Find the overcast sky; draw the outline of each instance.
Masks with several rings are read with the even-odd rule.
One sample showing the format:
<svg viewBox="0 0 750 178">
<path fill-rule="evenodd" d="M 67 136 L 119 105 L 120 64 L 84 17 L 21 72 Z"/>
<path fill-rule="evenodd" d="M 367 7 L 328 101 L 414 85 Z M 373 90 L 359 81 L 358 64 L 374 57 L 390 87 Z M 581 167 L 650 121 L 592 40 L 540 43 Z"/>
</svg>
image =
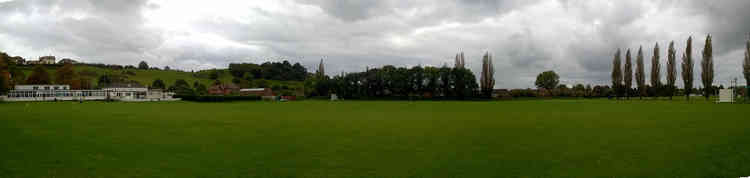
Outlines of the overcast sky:
<svg viewBox="0 0 750 178">
<path fill-rule="evenodd" d="M 494 56 L 496 88 L 533 88 L 534 77 L 542 71 L 553 70 L 559 74 L 563 83 L 608 84 L 613 53 L 619 48 L 635 50 L 643 45 L 646 60 L 650 62 L 655 42 L 660 44 L 662 60 L 662 81 L 665 75 L 666 51 L 669 41 L 674 40 L 679 56 L 683 54 L 687 37 L 694 36 L 693 51 L 697 72 L 705 37 L 710 33 L 713 39 L 717 83 L 727 85 L 730 78 L 740 77 L 744 43 L 750 29 L 750 0 L 667 0 L 663 1 L 607 0 L 578 1 L 574 0 L 442 0 L 438 1 L 410 0 L 195 0 L 0 0 L 0 50 L 16 56 L 35 59 L 43 55 L 71 58 L 87 62 L 135 65 L 143 59 L 153 66 L 186 69 L 226 68 L 232 62 L 261 62 L 269 60 L 286 60 L 302 63 L 312 73 L 320 59 L 324 58 L 328 74 L 363 71 L 367 67 L 378 67 L 388 64 L 409 67 L 418 65 L 433 66 L 452 65 L 455 54 L 461 51 L 465 52 L 468 66 L 478 75 L 481 55 L 487 50 Z M 696 73 L 696 86 L 701 80 Z"/>
</svg>

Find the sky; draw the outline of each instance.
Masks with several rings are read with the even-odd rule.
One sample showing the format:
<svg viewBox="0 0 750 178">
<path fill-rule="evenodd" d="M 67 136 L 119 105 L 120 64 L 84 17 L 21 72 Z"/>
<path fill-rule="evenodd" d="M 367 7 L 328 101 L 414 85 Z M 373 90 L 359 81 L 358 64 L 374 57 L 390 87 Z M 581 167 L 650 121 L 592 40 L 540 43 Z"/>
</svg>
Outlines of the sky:
<svg viewBox="0 0 750 178">
<path fill-rule="evenodd" d="M 0 51 L 30 59 L 48 55 L 94 63 L 133 65 L 145 60 L 152 66 L 194 70 L 228 67 L 228 63 L 277 61 L 286 60 L 303 64 L 311 72 L 316 71 L 317 65 L 323 58 L 328 76 L 345 72 L 358 72 L 370 68 L 391 65 L 399 67 L 452 65 L 456 53 L 465 52 L 467 67 L 479 76 L 482 55 L 487 51 L 494 57 L 496 88 L 533 88 L 536 74 L 553 69 L 565 84 L 610 84 L 613 55 L 617 49 L 636 51 L 642 46 L 648 76 L 655 43 L 660 47 L 662 81 L 666 80 L 666 53 L 669 42 L 674 41 L 679 62 L 689 36 L 693 37 L 693 55 L 696 73 L 695 83 L 700 86 L 700 56 L 707 34 L 713 35 L 716 84 L 728 85 L 730 80 L 737 77 L 742 85 L 741 67 L 744 51 L 744 44 L 750 30 L 750 0 L 664 0 L 660 1 L 612 0 L 359 0 L 128 0 L 0 0 Z"/>
</svg>

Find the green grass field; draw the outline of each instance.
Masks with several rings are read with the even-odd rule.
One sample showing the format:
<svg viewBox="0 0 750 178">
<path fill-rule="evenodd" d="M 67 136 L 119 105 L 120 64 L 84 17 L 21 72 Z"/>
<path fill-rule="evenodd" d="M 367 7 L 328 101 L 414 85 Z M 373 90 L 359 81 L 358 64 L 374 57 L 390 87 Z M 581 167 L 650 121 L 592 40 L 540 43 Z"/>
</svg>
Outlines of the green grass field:
<svg viewBox="0 0 750 178">
<path fill-rule="evenodd" d="M 690 103 L 682 101 L 540 100 L 472 102 L 345 101 L 341 102 L 311 101 L 273 103 L 269 102 L 197 103 L 188 102 L 146 103 L 61 102 L 57 103 L 0 103 L 0 177 L 729 177 L 750 176 L 750 105 L 714 104 L 702 101 Z"/>
</svg>

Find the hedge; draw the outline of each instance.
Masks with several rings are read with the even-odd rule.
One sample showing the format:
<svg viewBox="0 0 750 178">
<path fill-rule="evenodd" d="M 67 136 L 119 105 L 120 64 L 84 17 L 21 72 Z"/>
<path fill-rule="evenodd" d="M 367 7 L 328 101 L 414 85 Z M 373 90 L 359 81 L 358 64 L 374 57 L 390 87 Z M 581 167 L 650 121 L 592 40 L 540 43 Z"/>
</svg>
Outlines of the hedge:
<svg viewBox="0 0 750 178">
<path fill-rule="evenodd" d="M 176 95 L 173 97 L 177 98 L 181 98 L 181 99 L 186 101 L 207 102 L 222 102 L 241 101 L 257 101 L 261 100 L 261 96 L 231 96 L 209 95 Z"/>
</svg>

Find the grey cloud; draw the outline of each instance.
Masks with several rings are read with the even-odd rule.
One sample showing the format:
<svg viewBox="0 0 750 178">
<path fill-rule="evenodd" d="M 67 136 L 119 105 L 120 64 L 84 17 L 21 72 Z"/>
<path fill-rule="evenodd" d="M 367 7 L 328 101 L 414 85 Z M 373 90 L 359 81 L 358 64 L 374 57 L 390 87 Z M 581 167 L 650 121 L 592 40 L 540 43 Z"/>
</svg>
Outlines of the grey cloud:
<svg viewBox="0 0 750 178">
<path fill-rule="evenodd" d="M 329 14 L 336 17 L 346 21 L 352 21 L 363 20 L 390 12 L 386 5 L 388 2 L 384 0 L 359 0 L 355 1 L 343 0 L 303 0 L 299 2 L 314 4 L 319 6 Z"/>
<path fill-rule="evenodd" d="M 18 13 L 28 19 L 19 23 L 7 23 L 0 25 L 0 33 L 21 40 L 16 45 L 24 45 L 36 50 L 47 52 L 71 53 L 86 60 L 97 60 L 92 62 L 104 62 L 121 64 L 125 61 L 140 58 L 146 51 L 159 45 L 161 40 L 158 32 L 143 27 L 143 19 L 141 15 L 141 7 L 145 5 L 145 1 L 10 1 L 0 6 L 2 10 L 11 13 Z M 86 14 L 86 18 L 80 19 L 69 17 L 59 17 L 67 13 L 81 13 Z"/>
<path fill-rule="evenodd" d="M 696 0 L 690 4 L 692 9 L 696 9 L 697 13 L 707 15 L 711 21 L 711 25 L 707 28 L 710 28 L 706 31 L 714 36 L 715 53 L 725 53 L 737 49 L 742 48 L 747 36 L 750 31 L 750 23 L 747 19 L 750 15 L 750 10 L 747 9 L 750 7 L 750 1 L 702 1 Z M 706 34 L 700 34 L 700 36 L 704 36 Z"/>
<path fill-rule="evenodd" d="M 650 59 L 653 43 L 659 42 L 664 54 L 669 40 L 674 40 L 680 54 L 684 48 L 685 39 L 692 34 L 695 39 L 694 48 L 696 60 L 706 33 L 713 34 L 718 77 L 722 80 L 739 74 L 732 68 L 739 49 L 750 26 L 743 18 L 750 16 L 745 8 L 750 6 L 750 2 L 740 0 L 715 2 L 666 0 L 660 1 L 621 1 L 533 0 L 451 0 L 447 1 L 385 0 L 346 1 L 342 0 L 303 0 L 278 2 L 278 8 L 292 8 L 302 4 L 320 9 L 309 14 L 284 13 L 259 7 L 242 11 L 253 19 L 242 23 L 231 17 L 207 16 L 192 20 L 185 31 L 169 32 L 145 25 L 144 11 L 166 8 L 160 4 L 146 1 L 97 1 L 17 0 L 0 4 L 0 19 L 6 20 L 19 14 L 24 22 L 0 22 L 0 39 L 5 35 L 11 42 L 0 42 L 0 48 L 18 49 L 20 45 L 31 50 L 22 52 L 38 54 L 53 50 L 60 53 L 76 55 L 86 61 L 125 64 L 133 64 L 142 59 L 158 65 L 166 65 L 188 69 L 223 67 L 232 62 L 257 62 L 286 59 L 301 63 L 313 72 L 320 58 L 324 58 L 330 75 L 346 72 L 363 71 L 366 67 L 427 65 L 440 66 L 447 62 L 451 66 L 453 55 L 460 51 L 466 52 L 469 68 L 478 73 L 480 56 L 487 50 L 495 56 L 497 88 L 532 87 L 535 75 L 546 70 L 556 70 L 567 83 L 607 84 L 612 57 L 616 49 L 636 49 L 640 45 L 644 46 L 646 58 Z M 193 35 L 213 35 L 227 42 L 195 40 Z M 59 18 L 60 13 L 82 13 L 89 14 L 89 18 Z"/>
</svg>

